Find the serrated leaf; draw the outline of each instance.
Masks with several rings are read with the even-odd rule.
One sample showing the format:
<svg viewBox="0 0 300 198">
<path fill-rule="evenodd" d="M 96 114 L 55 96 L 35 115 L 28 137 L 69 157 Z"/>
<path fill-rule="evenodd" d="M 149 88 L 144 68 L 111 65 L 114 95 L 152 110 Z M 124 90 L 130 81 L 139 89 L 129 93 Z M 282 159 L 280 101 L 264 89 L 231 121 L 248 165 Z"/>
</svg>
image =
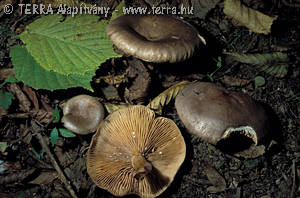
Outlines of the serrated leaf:
<svg viewBox="0 0 300 198">
<path fill-rule="evenodd" d="M 230 56 L 235 60 L 243 63 L 250 64 L 254 65 L 259 71 L 265 72 L 276 77 L 280 78 L 284 77 L 287 73 L 288 61 L 289 60 L 287 54 L 280 52 L 269 53 L 261 54 L 249 54 L 229 53 L 227 52 L 223 54 L 231 55 Z"/>
<path fill-rule="evenodd" d="M 225 0 L 224 5 L 224 12 L 228 17 L 233 19 L 239 23 L 237 24 L 240 24 L 248 28 L 252 31 L 256 33 L 269 34 L 271 31 L 271 26 L 273 22 L 273 21 L 277 19 L 277 17 L 271 17 L 253 9 L 249 8 L 242 4 L 240 0 Z"/>
<path fill-rule="evenodd" d="M 1 90 L 0 91 L 0 104 L 1 108 L 5 110 L 6 109 L 11 105 L 12 101 L 12 100 L 14 97 L 12 93 Z"/>
<path fill-rule="evenodd" d="M 193 83 L 188 81 L 183 81 L 181 82 L 176 84 L 170 87 L 161 93 L 150 102 L 147 106 L 148 107 L 155 111 L 156 113 L 161 114 L 162 112 L 162 108 L 169 103 L 172 99 L 176 97 L 179 92 L 180 91 L 187 85 Z"/>
<path fill-rule="evenodd" d="M 76 137 L 76 134 L 75 134 L 71 131 L 67 129 L 61 128 L 59 130 L 61 136 L 66 137 L 64 138 L 69 138 Z"/>
<path fill-rule="evenodd" d="M 53 110 L 52 116 L 54 119 L 53 118 L 53 123 L 58 123 L 60 119 L 60 116 L 59 111 L 57 106 L 56 104 L 54 111 Z"/>
<path fill-rule="evenodd" d="M 65 75 L 75 74 L 79 75 L 90 71 L 94 72 L 101 63 L 105 62 L 106 59 L 119 56 L 114 52 L 112 42 L 106 34 L 105 29 L 108 22 L 107 20 L 103 20 L 99 21 L 99 17 L 94 15 L 77 15 L 74 17 L 68 17 L 62 21 L 63 17 L 60 15 L 55 14 L 53 15 L 48 15 L 38 19 L 26 27 L 26 29 L 20 36 L 21 40 L 26 44 L 26 47 L 29 52 L 40 65 L 47 70 L 56 72 Z"/>
<path fill-rule="evenodd" d="M 58 139 L 58 131 L 56 127 L 54 128 L 53 128 L 50 134 L 50 141 L 53 147 L 55 145 Z"/>
<path fill-rule="evenodd" d="M 90 82 L 94 74 L 95 73 L 89 72 L 82 75 L 64 75 L 51 71 L 46 70 L 38 64 L 35 60 L 28 52 L 25 47 L 18 46 L 14 46 L 10 48 L 10 54 L 14 68 L 14 72 L 16 76 L 16 78 L 22 81 L 26 84 L 36 89 L 44 89 L 51 90 L 64 89 L 72 87 L 82 87 L 88 90 L 92 91 L 91 87 Z"/>
</svg>

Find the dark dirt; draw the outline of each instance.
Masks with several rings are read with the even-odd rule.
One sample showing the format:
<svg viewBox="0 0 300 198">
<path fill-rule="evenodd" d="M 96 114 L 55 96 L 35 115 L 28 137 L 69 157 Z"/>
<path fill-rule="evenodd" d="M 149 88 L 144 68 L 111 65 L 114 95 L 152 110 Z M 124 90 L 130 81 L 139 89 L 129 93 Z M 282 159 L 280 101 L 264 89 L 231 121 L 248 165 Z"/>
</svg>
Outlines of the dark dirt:
<svg viewBox="0 0 300 198">
<path fill-rule="evenodd" d="M 10 198 L 71 197 L 64 185 L 59 179 L 48 155 L 42 153 L 42 149 L 32 127 L 32 120 L 39 120 L 45 128 L 42 133 L 53 154 L 77 193 L 79 197 L 98 198 L 115 196 L 95 186 L 87 174 L 85 163 L 86 152 L 92 135 L 80 136 L 73 138 L 60 138 L 54 147 L 49 146 L 49 134 L 55 125 L 51 123 L 51 113 L 56 105 L 73 96 L 84 93 L 100 97 L 102 101 L 116 104 L 137 103 L 146 104 L 165 89 L 178 82 L 185 80 L 212 81 L 231 90 L 243 92 L 263 103 L 271 111 L 273 128 L 270 134 L 271 141 L 265 154 L 253 159 L 239 158 L 221 151 L 221 150 L 187 133 L 177 115 L 174 105 L 174 100 L 164 107 L 162 115 L 173 119 L 180 128 L 185 139 L 187 148 L 187 155 L 184 162 L 171 185 L 160 197 L 189 197 L 272 198 L 285 198 L 300 197 L 300 188 L 299 184 L 300 172 L 300 39 L 300 1 L 276 0 L 269 1 L 255 0 L 242 1 L 249 6 L 269 15 L 278 15 L 278 20 L 272 25 L 272 33 L 268 35 L 256 34 L 243 27 L 234 26 L 223 12 L 223 3 L 219 4 L 208 12 L 205 17 L 185 16 L 186 20 L 196 27 L 207 42 L 205 49 L 199 50 L 193 58 L 182 63 L 164 64 L 137 63 L 129 57 L 124 57 L 113 60 L 109 60 L 100 67 L 92 81 L 94 93 L 78 88 L 50 92 L 45 90 L 34 90 L 25 92 L 28 97 L 34 93 L 39 102 L 39 111 L 31 111 L 34 107 L 33 103 L 26 113 L 22 107 L 22 101 L 15 99 L 7 111 L 0 111 L 0 142 L 7 142 L 9 145 L 4 152 L 0 150 L 0 197 Z M 17 9 L 13 14 L 7 15 L 1 9 L 0 14 L 0 77 L 8 69 L 13 67 L 9 55 L 9 47 L 22 42 L 15 36 L 23 31 L 25 27 L 39 16 L 35 15 L 21 15 Z M 280 51 L 288 54 L 289 58 L 287 75 L 282 78 L 277 78 L 264 72 L 260 72 L 254 67 L 231 60 L 221 52 L 225 50 L 229 52 L 250 53 L 268 53 Z M 227 183 L 224 192 L 211 193 L 208 187 L 212 186 L 205 171 L 207 167 L 213 167 Z M 126 3 L 135 6 L 149 6 L 153 5 L 170 6 L 178 6 L 181 1 L 153 1 L 149 0 L 139 1 L 130 0 Z M 258 76 L 262 76 L 266 82 L 261 86 L 255 86 L 254 80 Z M 181 4 L 200 6 L 194 1 L 183 0 Z M 215 73 L 218 57 L 222 58 L 222 65 Z M 19 89 L 24 92 L 24 85 L 18 82 Z M 138 88 L 139 84 L 145 80 L 148 84 Z M 239 147 L 244 142 L 237 142 L 233 147 Z M 106 5 L 116 5 L 111 1 L 105 1 Z M 2 89 L 9 90 L 6 84 Z M 212 79 L 207 76 L 213 72 Z M 18 2 L 13 1 L 16 9 Z"/>
</svg>

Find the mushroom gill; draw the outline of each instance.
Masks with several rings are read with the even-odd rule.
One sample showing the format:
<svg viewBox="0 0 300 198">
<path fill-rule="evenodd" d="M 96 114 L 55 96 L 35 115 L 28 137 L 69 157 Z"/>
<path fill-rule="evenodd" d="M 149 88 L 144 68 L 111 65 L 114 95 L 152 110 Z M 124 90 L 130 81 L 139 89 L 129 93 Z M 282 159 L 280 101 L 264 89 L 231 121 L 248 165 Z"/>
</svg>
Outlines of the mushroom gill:
<svg viewBox="0 0 300 198">
<path fill-rule="evenodd" d="M 87 156 L 87 167 L 88 173 L 97 186 L 107 190 L 117 196 L 123 196 L 129 194 L 136 194 L 142 197 L 155 197 L 162 193 L 170 184 L 179 168 L 184 160 L 186 151 L 185 143 L 180 131 L 174 122 L 170 119 L 161 117 L 155 118 L 154 112 L 148 108 L 140 105 L 132 106 L 131 107 L 117 110 L 110 114 L 101 124 L 93 138 Z"/>
</svg>

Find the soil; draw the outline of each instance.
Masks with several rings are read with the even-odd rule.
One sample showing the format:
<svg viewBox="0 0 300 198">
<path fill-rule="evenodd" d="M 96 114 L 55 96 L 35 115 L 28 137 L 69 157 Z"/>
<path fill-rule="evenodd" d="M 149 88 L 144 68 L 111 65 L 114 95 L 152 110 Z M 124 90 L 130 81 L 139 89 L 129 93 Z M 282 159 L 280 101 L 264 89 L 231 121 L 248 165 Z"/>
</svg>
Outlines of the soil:
<svg viewBox="0 0 300 198">
<path fill-rule="evenodd" d="M 207 13 L 184 16 L 185 20 L 192 24 L 206 40 L 207 46 L 198 50 L 192 58 L 183 62 L 171 64 L 167 63 L 159 64 L 148 63 L 125 56 L 107 61 L 98 69 L 92 82 L 93 92 L 78 88 L 52 91 L 32 89 L 21 82 L 5 84 L 1 89 L 13 93 L 15 97 L 7 110 L 0 109 L 0 197 L 38 198 L 43 197 L 71 197 L 69 190 L 59 177 L 50 155 L 44 151 L 40 136 L 48 147 L 58 165 L 63 171 L 78 197 L 96 198 L 113 197 L 110 193 L 97 187 L 88 176 L 85 163 L 86 153 L 93 134 L 71 138 L 59 137 L 54 147 L 48 138 L 53 127 L 62 128 L 62 123 L 53 123 L 52 114 L 54 108 L 73 96 L 80 94 L 87 94 L 99 97 L 102 102 L 116 105 L 125 104 L 147 104 L 154 98 L 169 87 L 184 80 L 213 82 L 230 90 L 242 92 L 263 103 L 270 113 L 272 129 L 269 134 L 265 153 L 255 158 L 237 157 L 188 133 L 177 115 L 173 100 L 162 108 L 162 115 L 172 119 L 179 127 L 187 145 L 187 155 L 173 182 L 160 197 L 181 197 L 276 198 L 300 197 L 300 188 L 299 184 L 300 172 L 300 32 L 300 2 L 284 0 L 263 1 L 259 0 L 246 0 L 244 4 L 271 16 L 279 16 L 272 26 L 271 33 L 266 35 L 254 33 L 245 27 L 235 25 L 223 12 L 224 2 L 206 8 Z M 41 16 L 20 14 L 17 1 L 11 1 L 16 9 L 12 14 L 5 14 L 2 8 L 0 12 L 0 82 L 12 74 L 13 67 L 9 54 L 9 47 L 22 43 L 17 35 L 23 31 L 26 26 Z M 230 52 L 261 54 L 279 52 L 286 53 L 289 58 L 287 62 L 282 63 L 288 70 L 287 74 L 280 78 L 261 71 L 255 66 L 239 62 L 224 54 L 223 51 Z M 132 6 L 148 6 L 156 5 L 165 6 L 194 5 L 196 10 L 201 10 L 200 4 L 195 1 L 181 1 L 139 1 L 131 0 L 126 3 Z M 243 141 L 233 141 L 232 147 L 242 147 Z M 116 6 L 115 1 L 106 1 L 104 5 Z M 264 79 L 265 83 L 259 84 L 257 77 Z M 3 143 L 7 143 L 3 151 Z M 126 197 L 136 197 L 134 194 Z M 272 65 L 279 64 L 273 61 Z"/>
</svg>

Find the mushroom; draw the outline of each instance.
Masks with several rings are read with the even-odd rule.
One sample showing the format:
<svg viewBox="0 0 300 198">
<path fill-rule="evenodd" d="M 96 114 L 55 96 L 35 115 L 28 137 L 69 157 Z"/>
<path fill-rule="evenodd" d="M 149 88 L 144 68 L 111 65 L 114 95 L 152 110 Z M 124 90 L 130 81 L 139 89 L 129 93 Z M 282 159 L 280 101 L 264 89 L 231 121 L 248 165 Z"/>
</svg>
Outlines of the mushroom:
<svg viewBox="0 0 300 198">
<path fill-rule="evenodd" d="M 250 139 L 252 143 L 251 144 L 257 145 L 266 136 L 269 126 L 267 115 L 262 105 L 255 101 L 245 94 L 227 90 L 224 88 L 211 83 L 203 82 L 196 82 L 185 87 L 177 96 L 175 102 L 175 106 L 180 119 L 189 132 L 212 144 L 216 144 L 230 137 L 235 137 L 237 142 L 234 145 L 244 146 L 240 144 L 243 138 Z"/>
<path fill-rule="evenodd" d="M 129 194 L 135 194 L 144 197 L 155 197 L 162 193 L 170 184 L 179 168 L 185 159 L 186 149 L 185 143 L 180 131 L 174 122 L 167 118 L 161 117 L 155 118 L 155 113 L 147 107 L 139 105 L 135 105 L 130 107 L 117 110 L 108 115 L 102 123 L 93 137 L 87 155 L 87 169 L 88 173 L 97 186 L 108 191 L 116 196 L 123 196 Z"/>
<path fill-rule="evenodd" d="M 87 95 L 78 95 L 68 100 L 63 106 L 63 116 L 61 121 L 64 123 L 64 127 L 74 132 L 75 133 L 84 135 L 95 131 L 98 127 L 100 122 L 103 120 L 104 116 L 104 111 L 103 104 L 99 103 L 97 99 L 91 96 Z"/>
<path fill-rule="evenodd" d="M 180 19 L 171 16 L 161 15 L 136 15 L 132 16 L 128 15 L 124 15 L 113 20 L 107 25 L 106 32 L 116 47 L 124 53 L 130 55 L 148 62 L 170 62 L 170 63 L 182 61 L 192 56 L 196 48 L 205 43 L 205 41 L 203 37 L 199 35 L 196 29 L 188 23 Z"/>
</svg>

